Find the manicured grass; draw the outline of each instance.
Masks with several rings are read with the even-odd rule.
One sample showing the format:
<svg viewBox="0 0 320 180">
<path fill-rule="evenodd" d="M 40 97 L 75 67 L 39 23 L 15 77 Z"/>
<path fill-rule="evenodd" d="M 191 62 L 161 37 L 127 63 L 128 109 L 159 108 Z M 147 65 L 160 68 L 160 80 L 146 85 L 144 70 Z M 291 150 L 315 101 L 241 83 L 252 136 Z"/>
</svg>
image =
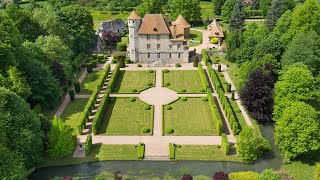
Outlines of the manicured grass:
<svg viewBox="0 0 320 180">
<path fill-rule="evenodd" d="M 116 82 L 113 90 L 118 90 L 114 92 L 116 93 L 138 93 L 150 87 L 154 87 L 155 83 L 155 70 L 152 74 L 148 71 L 120 71 Z M 149 86 L 149 83 L 152 83 L 152 86 Z M 136 92 L 133 91 L 137 90 L 136 91 Z"/>
<path fill-rule="evenodd" d="M 227 90 L 227 81 L 226 81 L 222 72 L 218 72 L 217 70 L 218 75 L 224 89 L 226 94 L 230 92 L 225 91 Z"/>
<path fill-rule="evenodd" d="M 101 12 L 93 8 L 90 8 L 90 13 L 93 18 L 94 21 L 104 21 L 111 20 L 119 18 L 126 21 L 128 16 L 130 15 L 131 11 L 130 12 L 128 11 L 124 11 L 123 13 L 116 11 L 112 13 L 111 11 L 101 11 Z"/>
<path fill-rule="evenodd" d="M 173 71 L 172 70 L 167 73 L 164 73 L 163 76 L 163 85 L 167 87 L 168 88 L 173 90 L 179 93 L 205 93 L 200 91 L 203 90 L 203 85 L 202 85 L 199 73 L 197 70 L 187 70 L 179 71 L 181 70 Z M 166 86 L 166 83 L 170 83 L 170 85 L 168 86 Z M 186 92 L 181 92 L 182 90 L 186 90 Z"/>
<path fill-rule="evenodd" d="M 189 98 L 185 101 L 179 100 L 169 105 L 173 108 L 171 110 L 167 110 L 165 106 L 163 110 L 164 112 L 164 130 L 172 127 L 175 131 L 171 134 L 167 134 L 165 135 L 182 136 L 211 136 L 216 135 L 215 127 L 212 114 L 210 110 L 208 101 L 202 101 L 202 98 Z"/>
<path fill-rule="evenodd" d="M 235 155 L 230 155 L 226 156 L 223 151 L 222 148 L 219 148 L 215 146 L 209 145 L 181 145 L 181 147 L 176 147 L 175 154 L 175 160 L 203 160 L 220 161 L 224 161 L 241 162 L 241 160 L 237 157 L 236 153 Z"/>
<path fill-rule="evenodd" d="M 107 110 L 104 115 L 103 121 L 101 122 L 99 134 L 104 135 L 128 135 L 126 136 L 135 135 L 148 135 L 152 134 L 153 122 L 153 107 L 149 110 L 145 110 L 145 107 L 147 104 L 137 99 L 135 102 L 131 102 L 129 98 L 110 98 L 110 101 L 107 106 Z M 141 131 L 144 126 L 150 129 L 150 133 L 142 133 Z"/>
<path fill-rule="evenodd" d="M 290 175 L 294 177 L 294 179 L 299 180 L 313 180 L 315 175 L 314 176 L 315 166 L 316 165 L 312 164 L 303 163 L 299 161 L 296 161 L 289 164 L 283 166 L 283 167 Z"/>
<path fill-rule="evenodd" d="M 236 90 L 238 90 L 237 83 L 237 77 L 238 67 L 236 63 L 228 62 L 230 61 L 225 60 L 225 56 L 219 56 L 220 58 L 220 63 L 224 64 L 228 64 L 229 68 L 228 66 L 227 72 L 230 78 L 235 86 Z"/>
<path fill-rule="evenodd" d="M 203 33 L 199 31 L 195 30 L 190 30 L 190 37 L 186 39 L 189 40 L 190 46 L 191 47 L 192 47 L 200 45 L 202 40 L 203 40 Z"/>
<path fill-rule="evenodd" d="M 79 118 L 87 103 L 88 99 L 75 99 L 74 101 L 70 101 L 61 115 L 61 117 L 66 123 L 68 125 L 73 129 L 74 134 L 76 134 L 78 133 L 77 129 L 77 125 Z"/>
<path fill-rule="evenodd" d="M 81 89 L 80 93 L 85 93 L 90 94 L 97 88 L 103 77 L 103 71 L 100 71 L 96 72 L 88 73 L 81 85 Z"/>
<path fill-rule="evenodd" d="M 233 100 L 229 99 L 232 107 L 233 107 L 234 110 L 239 121 L 241 127 L 243 128 L 247 126 L 248 126 L 248 125 L 245 120 L 242 114 L 236 101 L 231 101 Z"/>
<path fill-rule="evenodd" d="M 137 156 L 137 150 L 138 148 L 133 145 L 109 145 L 93 144 L 92 147 L 91 151 L 89 155 L 83 158 L 73 158 L 72 155 L 69 156 L 65 158 L 57 159 L 46 158 L 45 162 L 41 165 L 42 167 L 47 166 L 60 166 L 65 165 L 78 164 L 88 162 L 100 161 L 111 160 L 139 160 Z"/>
</svg>

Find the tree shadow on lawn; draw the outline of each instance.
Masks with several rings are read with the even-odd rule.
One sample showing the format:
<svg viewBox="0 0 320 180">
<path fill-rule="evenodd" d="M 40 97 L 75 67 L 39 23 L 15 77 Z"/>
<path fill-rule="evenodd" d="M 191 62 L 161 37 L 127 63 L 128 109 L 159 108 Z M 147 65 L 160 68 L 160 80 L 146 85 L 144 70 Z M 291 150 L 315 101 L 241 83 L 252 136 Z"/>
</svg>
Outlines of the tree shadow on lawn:
<svg viewBox="0 0 320 180">
<path fill-rule="evenodd" d="M 119 71 L 118 76 L 116 80 L 116 82 L 114 88 L 115 89 L 120 90 L 121 85 L 124 77 L 125 71 L 123 70 L 121 71 Z"/>
<path fill-rule="evenodd" d="M 92 83 L 98 79 L 99 78 L 99 74 L 98 76 L 97 72 L 93 72 L 89 74 L 87 74 L 87 76 L 81 84 L 81 89 L 80 94 L 81 92 L 84 93 L 81 91 L 88 92 L 93 92 L 93 90 L 90 90 L 90 85 L 88 86 L 85 85 Z"/>
<path fill-rule="evenodd" d="M 107 108 L 106 112 L 104 112 L 101 124 L 100 123 L 100 127 L 99 129 L 98 134 L 102 134 L 106 133 L 108 125 L 110 121 L 111 116 L 116 102 L 116 98 L 111 98 L 113 97 L 109 98 L 109 101 L 107 105 Z"/>
</svg>

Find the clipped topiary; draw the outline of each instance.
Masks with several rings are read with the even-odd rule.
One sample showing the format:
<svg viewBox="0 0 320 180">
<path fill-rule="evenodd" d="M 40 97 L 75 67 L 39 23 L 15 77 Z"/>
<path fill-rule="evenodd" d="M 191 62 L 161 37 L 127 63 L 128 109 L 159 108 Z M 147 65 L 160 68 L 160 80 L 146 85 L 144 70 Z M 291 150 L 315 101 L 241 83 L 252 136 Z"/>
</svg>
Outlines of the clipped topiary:
<svg viewBox="0 0 320 180">
<path fill-rule="evenodd" d="M 205 90 L 201 88 L 200 89 L 199 91 L 201 92 L 205 92 Z"/>
<path fill-rule="evenodd" d="M 87 68 L 87 72 L 90 73 L 92 72 L 92 67 L 93 69 L 92 64 L 93 63 L 86 63 Z"/>
<path fill-rule="evenodd" d="M 169 73 L 169 71 L 170 70 L 166 69 L 162 71 L 165 73 Z"/>
<path fill-rule="evenodd" d="M 166 130 L 166 134 L 172 134 L 174 131 L 174 129 L 172 128 L 167 128 Z"/>
<path fill-rule="evenodd" d="M 182 66 L 181 65 L 180 63 L 176 63 L 175 66 L 176 67 L 178 68 Z"/>
<path fill-rule="evenodd" d="M 185 102 L 186 101 L 188 100 L 187 97 L 181 97 L 181 99 L 180 100 Z"/>
<path fill-rule="evenodd" d="M 199 60 L 197 55 L 194 59 L 193 65 L 194 67 L 198 67 Z"/>
<path fill-rule="evenodd" d="M 149 73 L 154 73 L 154 70 L 151 70 L 150 68 Z"/>
<path fill-rule="evenodd" d="M 149 105 L 145 105 L 144 109 L 146 110 L 150 110 L 151 108 L 151 106 Z"/>
<path fill-rule="evenodd" d="M 137 67 L 141 67 L 143 66 L 139 63 L 138 65 L 137 63 Z"/>
<path fill-rule="evenodd" d="M 69 94 L 71 101 L 74 101 L 75 97 L 75 93 L 74 90 L 69 90 Z"/>
<path fill-rule="evenodd" d="M 233 91 L 231 95 L 231 100 L 234 101 L 235 99 L 235 92 Z"/>
<path fill-rule="evenodd" d="M 220 77 L 224 77 L 224 74 L 220 73 L 219 75 Z"/>
<path fill-rule="evenodd" d="M 166 110 L 172 110 L 172 107 L 169 105 L 167 105 L 166 108 Z"/>
<path fill-rule="evenodd" d="M 80 85 L 79 81 L 74 83 L 74 88 L 77 93 L 81 92 L 80 91 Z"/>
<path fill-rule="evenodd" d="M 143 133 L 149 133 L 150 131 L 150 129 L 146 127 L 143 127 L 141 131 Z"/>
<path fill-rule="evenodd" d="M 132 92 L 135 93 L 139 91 L 137 89 L 133 89 Z"/>
<path fill-rule="evenodd" d="M 202 101 L 208 101 L 208 97 L 204 96 L 206 97 L 202 97 Z"/>
<path fill-rule="evenodd" d="M 185 89 L 181 89 L 180 92 L 183 93 L 188 91 Z"/>
<path fill-rule="evenodd" d="M 136 97 L 130 97 L 130 102 L 135 102 L 136 101 Z"/>
<path fill-rule="evenodd" d="M 166 85 L 164 86 L 170 86 L 170 83 L 168 82 L 164 84 Z"/>
<path fill-rule="evenodd" d="M 113 88 L 112 92 L 119 92 L 119 89 L 115 88 Z"/>
</svg>

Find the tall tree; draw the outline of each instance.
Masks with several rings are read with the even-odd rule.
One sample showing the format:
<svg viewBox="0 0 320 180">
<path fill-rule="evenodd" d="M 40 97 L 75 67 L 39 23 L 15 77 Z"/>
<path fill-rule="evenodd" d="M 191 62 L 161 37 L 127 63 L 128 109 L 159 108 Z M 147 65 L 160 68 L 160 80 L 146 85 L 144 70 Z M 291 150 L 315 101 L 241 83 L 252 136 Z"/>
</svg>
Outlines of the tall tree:
<svg viewBox="0 0 320 180">
<path fill-rule="evenodd" d="M 201 20 L 201 14 L 200 1 L 198 0 L 172 0 L 169 5 L 170 5 L 171 13 L 170 15 L 172 20 L 174 20 L 180 15 L 182 15 L 189 23 L 191 20 L 194 21 Z"/>
<path fill-rule="evenodd" d="M 48 2 L 49 4 L 57 9 L 63 7 L 63 6 L 67 6 L 75 3 L 75 0 L 48 0 Z"/>
<path fill-rule="evenodd" d="M 301 62 L 308 66 L 311 72 L 312 71 L 314 75 L 316 75 L 320 73 L 320 37 L 316 32 L 312 30 L 312 31 L 303 32 L 295 36 L 288 46 L 287 49 L 283 55 L 281 61 L 284 65 L 291 65 L 297 62 Z"/>
<path fill-rule="evenodd" d="M 234 5 L 233 10 L 231 14 L 231 16 L 229 20 L 230 26 L 230 30 L 232 31 L 236 30 L 240 30 L 242 29 L 244 25 L 244 21 L 246 17 L 244 12 L 243 11 L 243 4 L 242 0 L 236 0 Z"/>
<path fill-rule="evenodd" d="M 270 8 L 272 0 L 260 0 L 259 3 L 259 8 L 262 12 L 263 15 L 267 15 L 267 13 Z"/>
<path fill-rule="evenodd" d="M 76 146 L 76 138 L 72 133 L 72 129 L 63 122 L 62 119 L 54 117 L 52 121 L 52 125 L 48 135 L 49 145 L 48 149 L 50 157 L 55 158 L 60 158 L 72 154 Z"/>
<path fill-rule="evenodd" d="M 261 69 L 259 68 L 250 73 L 249 77 L 243 89 L 241 89 L 240 96 L 244 105 L 248 111 L 251 116 L 259 122 L 262 123 L 268 122 L 272 122 L 273 102 L 273 84 L 274 80 L 272 75 L 270 71 L 266 70 L 265 72 Z"/>
<path fill-rule="evenodd" d="M 231 16 L 234 6 L 235 2 L 235 0 L 226 0 L 223 6 L 222 5 L 221 15 L 224 22 L 229 22 L 229 20 Z"/>
<path fill-rule="evenodd" d="M 214 13 L 217 15 L 221 15 L 222 8 L 224 4 L 224 0 L 213 0 L 214 8 Z"/>
<path fill-rule="evenodd" d="M 281 116 L 283 109 L 289 105 L 293 101 L 298 101 L 302 100 L 306 101 L 311 99 L 313 97 L 315 89 L 314 84 L 314 78 L 312 74 L 304 64 L 300 63 L 296 63 L 292 65 L 286 70 L 284 70 L 276 83 L 274 88 L 275 92 L 274 96 L 275 102 L 273 115 L 276 122 Z"/>
<path fill-rule="evenodd" d="M 295 6 L 295 1 L 291 0 L 273 0 L 271 4 L 271 7 L 267 13 L 265 24 L 270 28 L 268 29 L 272 29 L 274 28 L 276 24 L 278 19 L 286 10 L 290 10 L 294 8 Z"/>
<path fill-rule="evenodd" d="M 285 158 L 291 160 L 299 156 L 307 155 L 319 149 L 320 147 L 320 125 L 319 116 L 316 110 L 311 106 L 303 102 L 296 101 L 290 103 L 290 105 L 285 108 L 280 118 L 277 120 L 275 130 L 275 138 L 276 142 Z"/>
<path fill-rule="evenodd" d="M 141 4 L 137 7 L 137 11 L 142 18 L 145 14 L 158 14 L 162 12 L 162 5 L 161 0 L 143 0 Z"/>
<path fill-rule="evenodd" d="M 18 154 L 11 151 L 5 147 L 4 146 L 4 145 L 0 143 L 0 155 L 1 153 L 0 160 L 0 179 L 27 179 L 28 172 L 24 165 L 23 160 L 23 158 Z"/>
<path fill-rule="evenodd" d="M 227 46 L 226 59 L 231 62 L 236 62 L 237 58 L 237 51 L 241 44 L 241 40 L 242 32 L 240 31 L 232 31 L 228 36 L 226 42 L 227 40 Z"/>
<path fill-rule="evenodd" d="M 60 20 L 65 26 L 67 29 L 69 34 L 74 38 L 74 43 L 73 41 L 72 48 L 73 52 L 77 54 L 77 53 L 82 52 L 92 45 L 94 38 L 94 34 L 95 32 L 93 28 L 93 20 L 91 15 L 87 8 L 83 7 L 79 5 L 69 5 L 71 6 L 67 6 L 63 7 L 57 12 Z"/>
<path fill-rule="evenodd" d="M 29 168 L 36 166 L 42 159 L 43 146 L 42 141 L 43 133 L 41 130 L 41 125 L 39 120 L 37 116 L 30 109 L 29 105 L 20 97 L 14 93 L 4 88 L 0 88 L 0 105 L 1 103 L 0 112 L 1 117 L 0 120 L 0 131 L 2 136 L 1 139 L 5 138 L 7 140 L 2 143 L 2 145 L 11 151 L 20 154 L 22 158 L 22 162 Z"/>
</svg>

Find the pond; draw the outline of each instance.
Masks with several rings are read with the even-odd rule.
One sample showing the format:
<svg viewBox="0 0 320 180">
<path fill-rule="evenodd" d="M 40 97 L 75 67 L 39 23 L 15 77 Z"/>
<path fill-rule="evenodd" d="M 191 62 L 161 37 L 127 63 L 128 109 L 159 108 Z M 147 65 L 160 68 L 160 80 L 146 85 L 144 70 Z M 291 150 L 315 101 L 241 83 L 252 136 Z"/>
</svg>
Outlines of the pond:
<svg viewBox="0 0 320 180">
<path fill-rule="evenodd" d="M 114 171 L 121 171 L 123 175 L 133 177 L 138 177 L 142 179 L 154 177 L 171 177 L 179 179 L 183 173 L 189 173 L 195 176 L 201 175 L 211 177 L 215 172 L 222 171 L 228 173 L 238 171 L 251 171 L 260 172 L 268 168 L 279 169 L 282 164 L 282 159 L 279 148 L 274 145 L 274 128 L 270 125 L 266 126 L 261 126 L 261 131 L 264 137 L 272 143 L 273 150 L 265 154 L 253 164 L 249 164 L 230 162 L 204 161 L 107 161 L 87 163 L 65 166 L 40 168 L 36 170 L 30 175 L 29 179 L 42 180 L 49 179 L 58 176 L 66 176 L 81 177 L 81 179 L 94 179 L 95 176 L 102 175 L 105 177 L 111 177 Z"/>
</svg>

